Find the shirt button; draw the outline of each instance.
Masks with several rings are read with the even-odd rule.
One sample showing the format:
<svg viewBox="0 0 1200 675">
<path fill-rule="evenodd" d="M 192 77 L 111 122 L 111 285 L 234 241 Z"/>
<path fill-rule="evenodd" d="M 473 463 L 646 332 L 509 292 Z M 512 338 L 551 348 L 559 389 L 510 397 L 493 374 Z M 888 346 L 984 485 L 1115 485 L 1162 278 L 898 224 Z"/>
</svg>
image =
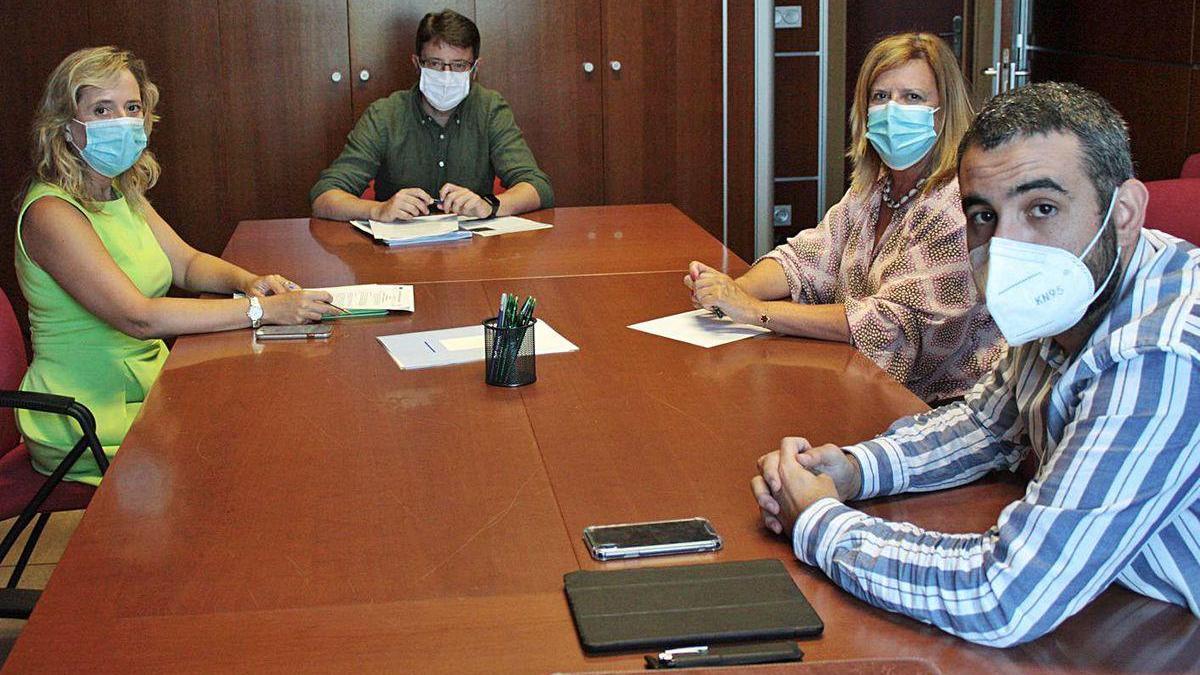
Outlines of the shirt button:
<svg viewBox="0 0 1200 675">
<path fill-rule="evenodd" d="M 440 134 L 439 137 L 440 139 L 444 139 L 445 138 L 445 134 Z"/>
<path fill-rule="evenodd" d="M 439 167 L 444 167 L 444 161 L 439 161 L 438 164 Z"/>
</svg>

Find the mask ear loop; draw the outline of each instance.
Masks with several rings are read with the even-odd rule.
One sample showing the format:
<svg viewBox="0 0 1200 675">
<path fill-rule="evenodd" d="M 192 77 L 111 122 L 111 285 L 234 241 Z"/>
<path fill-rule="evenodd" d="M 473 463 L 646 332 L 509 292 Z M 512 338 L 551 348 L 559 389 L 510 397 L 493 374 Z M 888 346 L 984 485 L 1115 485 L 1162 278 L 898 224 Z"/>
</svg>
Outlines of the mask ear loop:
<svg viewBox="0 0 1200 675">
<path fill-rule="evenodd" d="M 1103 232 L 1107 227 L 1112 212 L 1114 208 L 1116 199 L 1120 186 L 1118 186 L 1114 191 L 1103 222 L 1093 239 L 1085 250 L 1079 257 L 1081 263 L 1098 240 Z M 1111 280 L 1118 266 L 1121 253 L 1121 246 L 1118 240 L 1117 247 L 1116 257 L 1103 283 L 1099 285 L 1095 292 L 1089 301 L 1089 305 L 1096 300 L 1106 287 Z"/>
</svg>

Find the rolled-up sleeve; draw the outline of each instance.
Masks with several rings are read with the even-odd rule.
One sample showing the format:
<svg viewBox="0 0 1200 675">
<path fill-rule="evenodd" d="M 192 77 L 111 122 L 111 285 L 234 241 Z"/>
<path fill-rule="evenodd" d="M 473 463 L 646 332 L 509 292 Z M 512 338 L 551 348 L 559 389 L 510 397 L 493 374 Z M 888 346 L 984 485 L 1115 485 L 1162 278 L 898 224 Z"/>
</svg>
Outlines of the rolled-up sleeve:
<svg viewBox="0 0 1200 675">
<path fill-rule="evenodd" d="M 830 210 L 816 227 L 803 230 L 759 259 L 771 259 L 780 264 L 784 271 L 793 302 L 814 305 L 835 303 L 840 283 L 842 253 L 850 224 L 847 220 L 846 202 L 849 198 L 850 192 Z"/>
<path fill-rule="evenodd" d="M 388 112 L 385 98 L 370 105 L 348 135 L 346 145 L 337 159 L 322 172 L 310 192 L 310 204 L 322 194 L 332 189 L 338 189 L 355 196 L 361 195 L 371 181 L 375 179 L 385 156 L 388 145 L 388 126 L 384 118 Z"/>
<path fill-rule="evenodd" d="M 509 187 L 523 182 L 532 185 L 539 195 L 541 209 L 554 206 L 554 196 L 549 177 L 539 167 L 516 122 L 509 104 L 501 97 L 497 96 L 489 118 L 489 131 L 490 159 L 497 175 L 504 186 Z"/>
</svg>

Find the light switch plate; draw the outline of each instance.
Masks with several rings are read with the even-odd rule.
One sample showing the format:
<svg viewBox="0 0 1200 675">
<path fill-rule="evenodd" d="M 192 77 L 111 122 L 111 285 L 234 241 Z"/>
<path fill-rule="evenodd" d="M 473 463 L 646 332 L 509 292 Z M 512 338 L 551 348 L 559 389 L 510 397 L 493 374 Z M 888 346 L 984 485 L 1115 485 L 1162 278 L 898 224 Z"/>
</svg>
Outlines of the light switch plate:
<svg viewBox="0 0 1200 675">
<path fill-rule="evenodd" d="M 773 208 L 773 222 L 774 226 L 790 226 L 792 223 L 792 207 L 789 203 L 788 205 L 775 205 Z"/>
<path fill-rule="evenodd" d="M 774 25 L 776 29 L 785 28 L 802 28 L 802 6 L 789 5 L 787 6 L 776 6 L 774 17 Z"/>
</svg>

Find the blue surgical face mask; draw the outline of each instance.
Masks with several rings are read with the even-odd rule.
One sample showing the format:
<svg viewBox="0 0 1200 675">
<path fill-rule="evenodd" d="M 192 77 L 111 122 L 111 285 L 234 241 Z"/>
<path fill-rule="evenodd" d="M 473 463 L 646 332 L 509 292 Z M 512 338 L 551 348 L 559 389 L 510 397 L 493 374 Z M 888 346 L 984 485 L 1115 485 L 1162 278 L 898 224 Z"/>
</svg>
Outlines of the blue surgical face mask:
<svg viewBox="0 0 1200 675">
<path fill-rule="evenodd" d="M 112 119 L 98 120 L 86 122 L 74 120 L 86 128 L 86 145 L 81 151 L 68 132 L 68 139 L 76 148 L 85 162 L 94 170 L 104 176 L 114 178 L 125 172 L 136 163 L 147 145 L 147 136 L 145 132 L 144 119 L 137 117 L 123 117 Z"/>
<path fill-rule="evenodd" d="M 921 105 L 902 105 L 891 101 L 886 104 L 868 107 L 867 137 L 886 165 L 893 170 L 907 169 L 922 159 L 932 148 L 937 138 L 934 121 L 934 113 L 939 109 Z"/>
</svg>

